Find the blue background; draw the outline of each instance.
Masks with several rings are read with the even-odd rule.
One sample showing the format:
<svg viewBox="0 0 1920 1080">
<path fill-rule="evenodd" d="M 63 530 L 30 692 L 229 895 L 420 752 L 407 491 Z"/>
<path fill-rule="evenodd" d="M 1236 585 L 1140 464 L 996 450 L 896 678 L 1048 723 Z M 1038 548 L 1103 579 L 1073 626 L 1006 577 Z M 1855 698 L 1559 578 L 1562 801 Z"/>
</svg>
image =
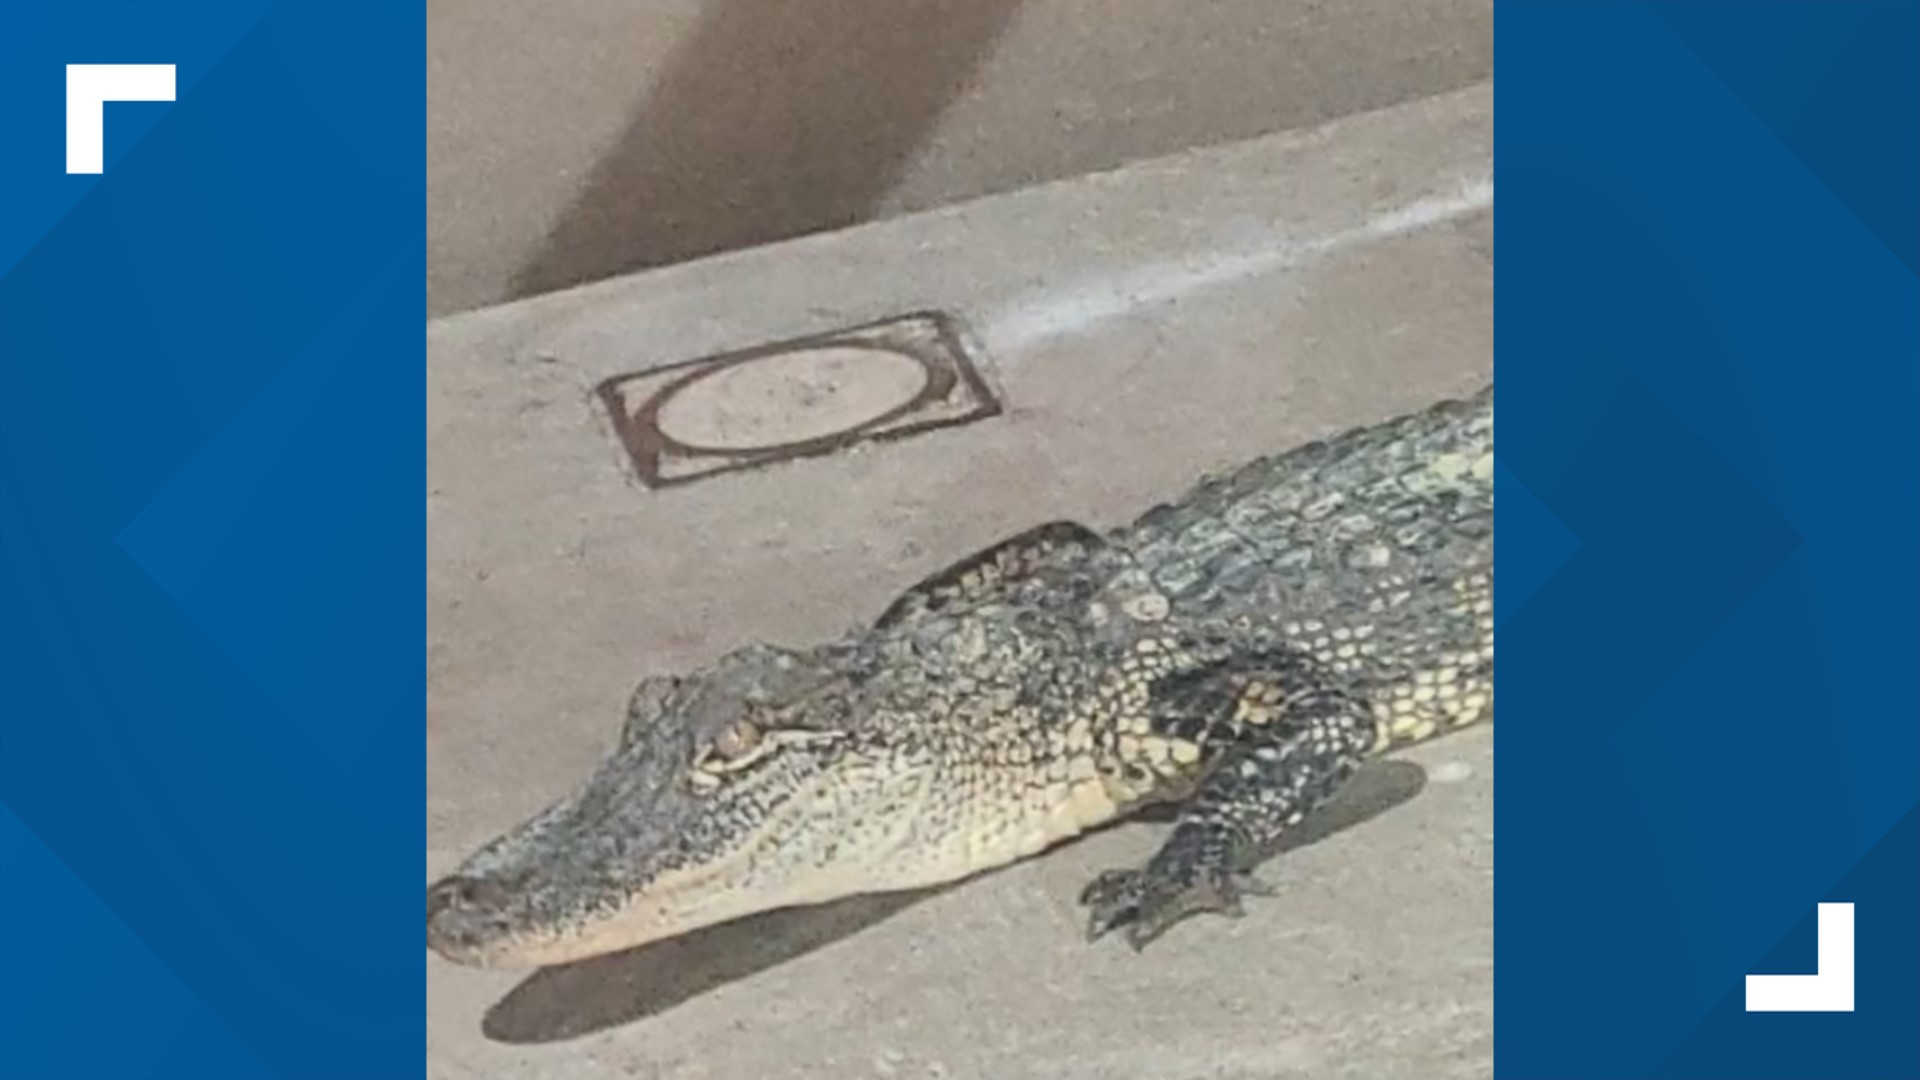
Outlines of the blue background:
<svg viewBox="0 0 1920 1080">
<path fill-rule="evenodd" d="M 1499 195 L 1496 338 L 1501 424 L 1498 521 L 1500 682 L 1496 959 L 1497 1074 L 1501 1077 L 1920 1077 L 1920 359 L 1920 120 L 1920 7 L 1912 3 L 1740 4 L 1508 3 L 1497 5 L 1496 164 Z M 1816 903 L 1856 903 L 1857 1011 L 1846 1015 L 1745 1014 L 1744 975 L 1813 973 Z"/>
<path fill-rule="evenodd" d="M 412 1076 L 422 1065 L 423 489 L 424 8 L 421 4 L 31 4 L 0 2 L 0 919 L 0 1073 L 8 1077 Z M 1920 546 L 1920 134 L 1916 4 L 1531 4 L 1499 5 L 1497 357 L 1502 397 L 1497 1058 L 1501 1077 L 1920 1077 Z M 1745 974 L 1811 971 L 1815 903 L 1858 904 L 1859 1011 L 1837 1016 L 1747 1015 L 1740 1005 Z M 177 102 L 107 106 L 105 176 L 64 175 L 63 67 L 68 62 L 178 64 Z"/>
<path fill-rule="evenodd" d="M 423 1065 L 424 1003 L 421 920 L 424 754 L 424 8 L 422 4 L 32 4 L 0 2 L 0 805 L 0 1074 L 9 1077 L 419 1076 Z M 176 63 L 176 102 L 107 104 L 104 176 L 64 174 L 64 64 Z"/>
</svg>

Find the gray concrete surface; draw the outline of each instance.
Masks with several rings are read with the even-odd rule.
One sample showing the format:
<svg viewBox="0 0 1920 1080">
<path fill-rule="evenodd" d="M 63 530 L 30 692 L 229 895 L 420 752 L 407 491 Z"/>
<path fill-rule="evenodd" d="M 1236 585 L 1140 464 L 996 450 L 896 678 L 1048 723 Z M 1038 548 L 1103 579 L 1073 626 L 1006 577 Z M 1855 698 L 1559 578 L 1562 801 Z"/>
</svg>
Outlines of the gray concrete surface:
<svg viewBox="0 0 1920 1080">
<path fill-rule="evenodd" d="M 556 0 L 470 3 L 428 2 L 429 313 L 444 314 L 652 266 L 1005 191 L 1192 148 L 1285 130 L 1468 85 L 1492 72 L 1492 0 L 1221 0 L 1195 5 L 1132 0 L 850 0 L 796 4 L 778 0 Z"/>
<path fill-rule="evenodd" d="M 1484 84 L 1305 130 L 1138 163 L 1128 168 L 666 268 L 428 324 L 428 877 L 576 783 L 612 744 L 626 695 L 638 677 L 702 663 L 750 638 L 803 644 L 874 616 L 901 587 L 978 546 L 1045 519 L 1119 523 L 1213 469 L 1480 387 L 1492 371 L 1492 94 Z M 882 897 L 762 917 L 620 955 L 535 973 L 470 971 L 426 955 L 430 1077 L 984 1077 L 1478 1077 L 1492 1074 L 1492 731 L 1455 735 L 1373 767 L 1312 836 L 1265 871 L 1282 895 L 1254 902 L 1244 920 L 1190 920 L 1139 957 L 1118 943 L 1085 944 L 1076 893 L 1095 872 L 1146 857 L 1165 826 L 1125 823 L 1012 868 L 922 896 Z M 589 390 L 610 375 L 931 306 L 964 317 L 1009 411 L 973 425 L 654 492 L 634 482 Z"/>
</svg>

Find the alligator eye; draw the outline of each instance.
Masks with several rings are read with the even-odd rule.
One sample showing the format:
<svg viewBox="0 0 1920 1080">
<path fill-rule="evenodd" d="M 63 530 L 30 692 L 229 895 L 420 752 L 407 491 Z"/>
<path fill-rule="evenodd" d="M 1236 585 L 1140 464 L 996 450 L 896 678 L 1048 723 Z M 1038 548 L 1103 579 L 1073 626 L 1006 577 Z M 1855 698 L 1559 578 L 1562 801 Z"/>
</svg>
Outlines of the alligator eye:
<svg viewBox="0 0 1920 1080">
<path fill-rule="evenodd" d="M 698 792 L 711 791 L 722 783 L 722 776 L 743 771 L 776 749 L 777 740 L 771 737 L 753 719 L 743 716 L 731 721 L 697 751 L 689 771 L 689 781 Z"/>
<path fill-rule="evenodd" d="M 751 754 L 761 746 L 764 737 L 761 729 L 751 720 L 740 718 L 729 723 L 713 740 L 712 749 L 723 760 L 736 761 Z"/>
</svg>

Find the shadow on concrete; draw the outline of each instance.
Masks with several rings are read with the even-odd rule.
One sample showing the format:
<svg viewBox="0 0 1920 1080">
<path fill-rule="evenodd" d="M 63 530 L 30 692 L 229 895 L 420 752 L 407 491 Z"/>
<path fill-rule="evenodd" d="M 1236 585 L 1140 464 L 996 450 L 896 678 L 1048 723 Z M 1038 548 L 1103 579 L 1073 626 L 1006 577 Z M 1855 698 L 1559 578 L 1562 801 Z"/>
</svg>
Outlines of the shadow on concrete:
<svg viewBox="0 0 1920 1080">
<path fill-rule="evenodd" d="M 576 202 L 566 210 L 534 256 L 515 273 L 509 289 L 515 298 L 615 275 L 868 220 L 951 101 L 961 94 L 1021 6 L 1022 0 L 832 0 L 800 4 L 782 0 L 710 0 L 614 149 L 598 163 Z"/>
<path fill-rule="evenodd" d="M 481 1024 L 487 1038 L 504 1043 L 525 1044 L 564 1041 L 658 1014 L 703 993 L 818 949 L 877 923 L 941 890 L 930 890 L 856 897 L 826 905 L 765 913 L 619 953 L 538 971 L 488 1010 Z"/>
<path fill-rule="evenodd" d="M 810 952 L 876 924 L 921 901 L 960 884 L 925 890 L 858 897 L 825 905 L 762 914 L 605 957 L 544 969 L 528 978 L 486 1012 L 481 1030 L 488 1039 L 509 1044 L 534 1044 L 569 1040 L 662 1013 L 696 996 Z M 1312 844 L 1371 819 L 1417 796 L 1427 782 L 1420 766 L 1401 760 L 1374 760 L 1362 767 L 1340 793 L 1274 848 L 1274 856 Z M 1135 820 L 1170 821 L 1178 809 L 1164 806 Z M 1267 879 L 1284 893 L 1284 877 L 1276 873 Z M 1258 918 L 1258 907 L 1250 904 L 1249 917 Z"/>
<path fill-rule="evenodd" d="M 1269 857 L 1274 857 L 1319 842 L 1347 829 L 1363 823 L 1416 797 L 1426 787 L 1427 775 L 1423 768 L 1412 762 L 1394 759 L 1375 759 L 1366 763 L 1340 792 L 1321 809 L 1285 836 Z M 1284 872 L 1275 872 L 1269 882 L 1285 892 Z"/>
</svg>

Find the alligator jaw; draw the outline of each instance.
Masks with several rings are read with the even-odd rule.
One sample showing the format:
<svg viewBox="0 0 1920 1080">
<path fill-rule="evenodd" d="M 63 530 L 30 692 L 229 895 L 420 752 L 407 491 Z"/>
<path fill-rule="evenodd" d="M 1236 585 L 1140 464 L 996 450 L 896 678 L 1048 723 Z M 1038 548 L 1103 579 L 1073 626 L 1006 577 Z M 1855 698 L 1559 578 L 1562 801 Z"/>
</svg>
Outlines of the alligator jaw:
<svg viewBox="0 0 1920 1080">
<path fill-rule="evenodd" d="M 555 965 L 620 951 L 774 908 L 822 902 L 870 890 L 883 881 L 864 872 L 865 860 L 834 867 L 811 865 L 804 853 L 819 850 L 795 824 L 801 814 L 776 812 L 759 819 L 750 831 L 692 827 L 688 831 L 728 840 L 696 851 L 677 846 L 623 864 L 607 861 L 584 865 L 576 857 L 600 847 L 595 837 L 568 829 L 553 843 L 554 830 L 524 848 L 514 865 L 491 864 L 503 842 L 496 842 L 428 890 L 428 945 L 445 959 L 471 967 L 518 968 Z M 505 840 L 533 831 L 538 819 Z M 791 808 L 807 805 L 803 791 Z"/>
<path fill-rule="evenodd" d="M 856 894 L 917 887 L 950 870 L 912 856 L 916 844 L 939 831 L 923 812 L 932 784 L 923 749 L 847 734 L 845 699 L 817 689 L 774 710 L 746 699 L 742 686 L 778 685 L 790 670 L 776 654 L 762 651 L 732 658 L 716 672 L 644 687 L 637 694 L 621 744 L 578 792 L 478 850 L 452 874 L 428 888 L 427 945 L 447 960 L 477 967 L 545 966 L 611 953 L 771 909 L 821 903 Z M 758 719 L 751 748 L 728 743 L 743 716 Z"/>
<path fill-rule="evenodd" d="M 632 823 L 686 821 L 686 809 L 667 790 L 648 792 L 631 780 L 617 757 L 603 766 L 585 789 L 482 848 L 451 874 L 430 886 L 427 893 L 427 944 L 447 960 L 469 966 L 495 968 L 538 966 L 562 963 L 648 941 L 648 910 L 639 903 L 670 847 L 656 841 L 647 851 L 648 832 L 628 828 Z"/>
<path fill-rule="evenodd" d="M 823 903 L 857 894 L 920 887 L 930 867 L 899 858 L 923 786 L 913 771 L 859 769 L 879 781 L 869 785 L 825 771 L 799 783 L 779 782 L 787 797 L 747 814 L 728 801 L 691 800 L 681 807 L 656 807 L 680 824 L 674 835 L 703 838 L 698 844 L 673 843 L 652 852 L 618 858 L 624 818 L 583 815 L 584 796 L 559 806 L 491 845 L 428 890 L 428 945 L 445 959 L 471 967 L 514 968 L 561 964 L 627 949 L 769 910 Z M 618 759 L 602 769 L 601 782 L 618 772 Z"/>
<path fill-rule="evenodd" d="M 656 881 L 653 886 L 636 889 L 625 901 L 567 914 L 548 922 L 499 923 L 491 933 L 476 927 L 489 900 L 496 904 L 506 900 L 487 879 L 452 875 L 436 883 L 428 892 L 428 946 L 445 959 L 465 966 L 493 969 L 519 969 L 563 964 L 636 947 L 728 919 L 724 911 L 711 912 L 711 917 L 675 912 L 671 897 L 694 886 L 692 882 Z M 722 867 L 719 872 L 704 875 L 724 897 L 728 888 Z M 549 886 L 522 886 L 550 890 L 557 898 L 566 894 Z"/>
</svg>

